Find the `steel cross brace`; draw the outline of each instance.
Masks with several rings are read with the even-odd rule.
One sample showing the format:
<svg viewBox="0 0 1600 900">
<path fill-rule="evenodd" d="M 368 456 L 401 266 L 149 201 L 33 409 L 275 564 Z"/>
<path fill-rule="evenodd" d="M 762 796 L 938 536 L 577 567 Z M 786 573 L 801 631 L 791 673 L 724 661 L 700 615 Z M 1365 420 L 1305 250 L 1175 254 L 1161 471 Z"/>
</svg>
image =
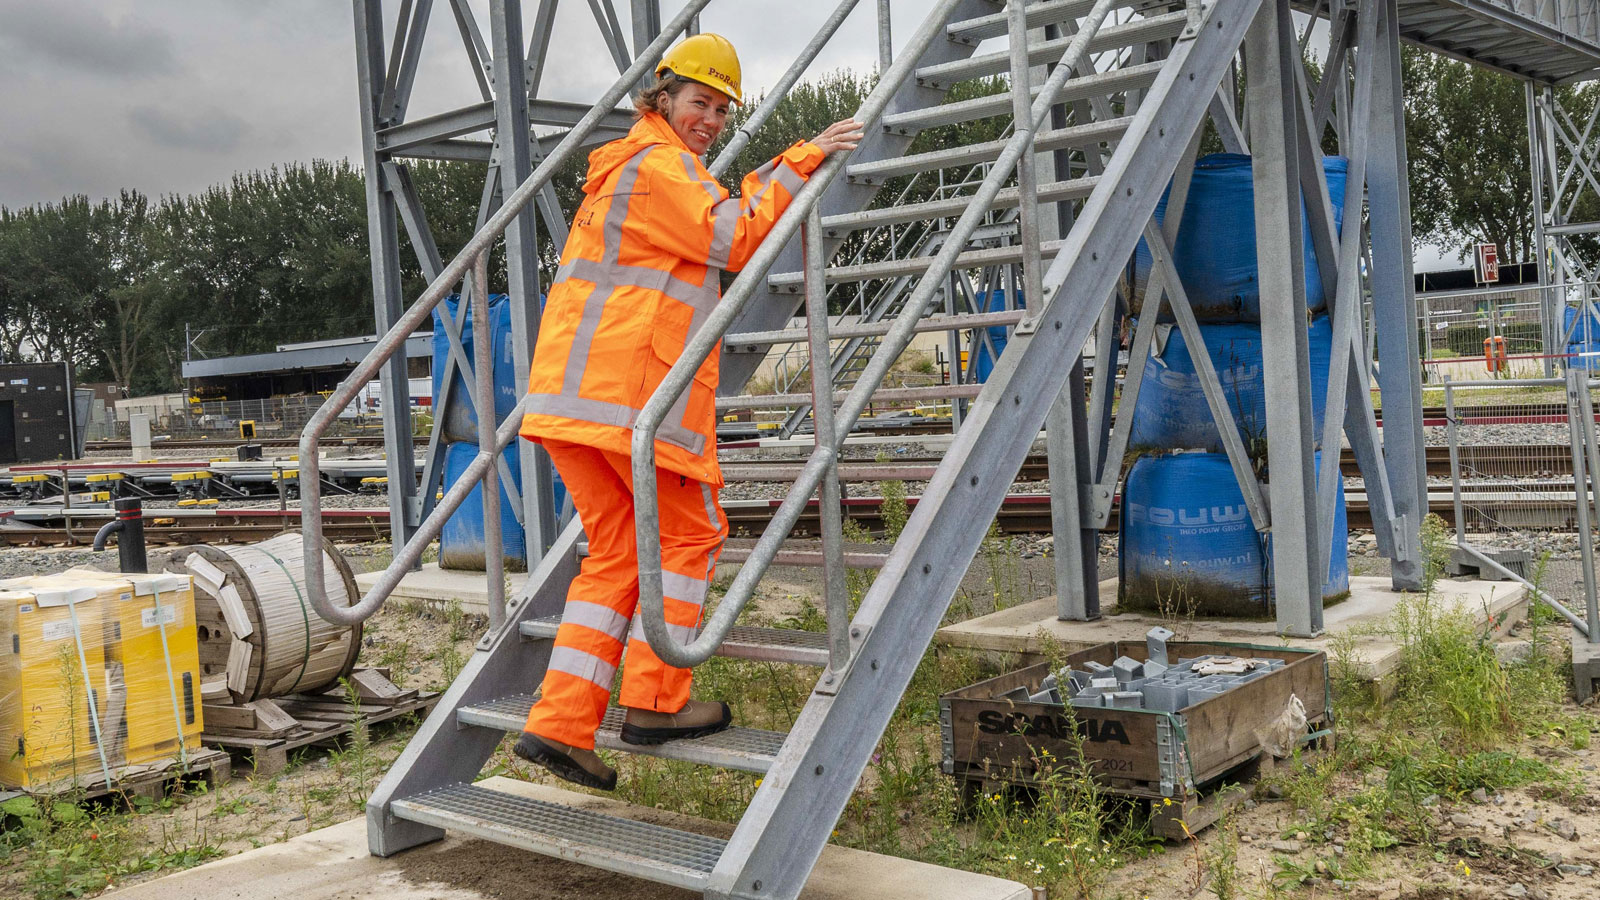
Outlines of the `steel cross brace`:
<svg viewBox="0 0 1600 900">
<path fill-rule="evenodd" d="M 970 412 L 858 613 L 856 622 L 871 626 L 837 695 L 812 695 L 711 876 L 707 897 L 790 898 L 797 896 L 830 834 L 915 669 L 983 536 L 969 524 L 992 517 L 1073 367 L 1122 268 L 1203 116 L 1213 93 L 1257 9 L 1260 0 L 1218 0 L 1195 39 L 1177 44 L 1109 165 L 1106 178 L 1087 201 L 1063 249 L 1044 276 L 1045 293 L 1036 333 L 1014 338 Z"/>
</svg>

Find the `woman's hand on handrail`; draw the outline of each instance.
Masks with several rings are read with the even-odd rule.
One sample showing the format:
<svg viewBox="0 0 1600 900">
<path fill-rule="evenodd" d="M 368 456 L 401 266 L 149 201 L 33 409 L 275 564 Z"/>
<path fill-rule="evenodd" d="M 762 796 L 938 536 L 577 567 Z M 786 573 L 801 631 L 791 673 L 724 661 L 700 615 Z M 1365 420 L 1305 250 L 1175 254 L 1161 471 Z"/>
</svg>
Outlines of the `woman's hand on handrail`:
<svg viewBox="0 0 1600 900">
<path fill-rule="evenodd" d="M 809 142 L 821 149 L 826 155 L 838 151 L 848 151 L 856 149 L 863 136 L 863 125 L 851 117 L 830 125 Z"/>
</svg>

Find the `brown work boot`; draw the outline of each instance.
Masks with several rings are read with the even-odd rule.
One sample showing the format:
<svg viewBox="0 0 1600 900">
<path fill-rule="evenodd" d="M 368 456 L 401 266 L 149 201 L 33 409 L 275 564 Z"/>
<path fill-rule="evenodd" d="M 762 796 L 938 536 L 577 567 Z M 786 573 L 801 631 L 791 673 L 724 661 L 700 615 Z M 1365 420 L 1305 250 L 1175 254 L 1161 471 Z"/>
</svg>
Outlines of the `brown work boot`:
<svg viewBox="0 0 1600 900">
<path fill-rule="evenodd" d="M 524 759 L 542 766 L 560 778 L 580 785 L 607 791 L 614 790 L 617 779 L 616 771 L 607 765 L 594 751 L 571 747 L 524 731 L 514 747 L 514 753 Z"/>
<path fill-rule="evenodd" d="M 726 730 L 731 723 L 731 711 L 725 702 L 691 700 L 677 713 L 666 713 L 629 707 L 621 731 L 621 738 L 624 742 L 637 745 L 653 745 L 672 740 L 702 737 Z"/>
</svg>

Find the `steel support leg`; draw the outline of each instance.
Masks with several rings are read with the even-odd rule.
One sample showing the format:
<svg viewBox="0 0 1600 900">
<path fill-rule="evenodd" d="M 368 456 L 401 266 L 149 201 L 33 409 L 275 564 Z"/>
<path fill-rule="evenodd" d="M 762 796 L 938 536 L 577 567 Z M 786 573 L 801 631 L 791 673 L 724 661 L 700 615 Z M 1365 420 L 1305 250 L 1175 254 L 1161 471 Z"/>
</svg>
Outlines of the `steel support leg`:
<svg viewBox="0 0 1600 900">
<path fill-rule="evenodd" d="M 1412 244 L 1397 10 L 1394 0 L 1377 0 L 1371 7 L 1379 17 L 1376 43 L 1362 52 L 1373 54 L 1374 84 L 1372 115 L 1365 136 L 1369 142 L 1368 183 L 1372 256 L 1370 287 L 1372 291 L 1383 414 L 1384 461 L 1388 472 L 1399 539 L 1405 552 L 1397 552 L 1390 577 L 1395 590 L 1420 590 L 1423 585 L 1423 564 L 1420 541 L 1421 518 L 1427 513 L 1420 365 L 1416 336 L 1417 312 L 1413 284 Z"/>
<path fill-rule="evenodd" d="M 510 225 L 505 233 L 506 265 L 511 312 L 513 362 L 519 379 L 530 370 L 532 351 L 537 338 L 540 309 L 540 288 L 536 242 L 537 219 L 531 204 Z M 526 70 L 519 0 L 492 0 L 490 9 L 497 135 L 518 137 L 529 134 Z M 521 497 L 529 567 L 533 568 L 557 534 L 551 462 L 542 448 L 519 439 L 518 446 L 524 488 Z M 499 140 L 501 190 L 510 195 L 532 172 L 530 144 L 526 139 Z"/>
<path fill-rule="evenodd" d="M 380 0 L 354 0 L 358 82 L 376 333 L 382 336 L 403 314 L 397 210 L 378 151 L 376 131 L 388 122 L 382 119 L 383 86 L 385 75 L 382 7 Z M 383 424 L 392 545 L 397 548 L 406 544 L 421 520 L 414 458 L 407 363 L 403 354 L 396 354 L 380 371 Z"/>
<path fill-rule="evenodd" d="M 1246 89 L 1253 155 L 1254 200 L 1260 292 L 1264 382 L 1274 387 L 1266 393 L 1270 503 L 1272 514 L 1272 579 L 1280 634 L 1313 637 L 1323 630 L 1321 592 L 1326 572 L 1316 572 L 1318 562 L 1314 457 L 1315 438 L 1310 389 L 1309 352 L 1305 312 L 1304 253 L 1300 197 L 1300 162 L 1297 147 L 1299 99 L 1295 70 L 1300 64 L 1288 0 L 1264 0 L 1244 42 L 1249 74 Z"/>
</svg>

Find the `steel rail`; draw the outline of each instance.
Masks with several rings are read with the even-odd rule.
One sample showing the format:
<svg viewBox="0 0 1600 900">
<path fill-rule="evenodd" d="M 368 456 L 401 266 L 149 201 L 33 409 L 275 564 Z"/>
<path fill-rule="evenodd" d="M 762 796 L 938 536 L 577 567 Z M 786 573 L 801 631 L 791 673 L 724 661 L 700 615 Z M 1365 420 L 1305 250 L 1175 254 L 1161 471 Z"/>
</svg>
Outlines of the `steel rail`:
<svg viewBox="0 0 1600 900">
<path fill-rule="evenodd" d="M 813 492 L 837 459 L 839 436 L 829 445 L 819 441 L 799 478 L 758 543 L 699 637 L 684 646 L 673 641 L 664 620 L 655 441 L 655 434 L 705 358 L 714 351 L 781 248 L 789 240 L 845 164 L 849 154 L 834 154 L 813 174 L 750 263 L 684 351 L 640 413 L 634 425 L 632 443 L 639 570 L 640 619 L 650 646 L 667 664 L 686 668 L 709 660 L 728 633 Z M 1015 133 L 952 230 L 934 264 L 899 314 L 896 323 L 836 414 L 839 435 L 847 434 L 899 353 L 910 343 L 921 313 L 962 250 L 1050 112 L 1055 98 L 1085 55 L 1117 0 L 1099 0 L 1067 47 L 1030 109 L 1030 121 Z M 947 19 L 955 0 L 941 0 L 855 117 L 869 127 L 881 118 L 888 104 Z"/>
<path fill-rule="evenodd" d="M 310 508 L 320 505 L 319 441 L 324 432 L 390 356 L 401 349 L 411 334 L 465 275 L 480 255 L 488 251 L 504 231 L 620 101 L 648 74 L 651 66 L 710 0 L 690 0 L 517 189 L 505 198 L 503 206 L 490 217 L 308 421 L 300 442 L 302 503 Z M 343 608 L 334 606 L 324 590 L 321 523 L 315 520 L 303 530 L 306 577 L 312 604 L 319 616 L 334 624 L 355 625 L 376 612 L 452 515 L 519 431 L 521 402 L 495 432 L 494 447 L 480 447 L 478 455 L 397 554 L 376 585 L 354 604 Z M 493 412 L 480 410 L 480 417 Z"/>
</svg>

